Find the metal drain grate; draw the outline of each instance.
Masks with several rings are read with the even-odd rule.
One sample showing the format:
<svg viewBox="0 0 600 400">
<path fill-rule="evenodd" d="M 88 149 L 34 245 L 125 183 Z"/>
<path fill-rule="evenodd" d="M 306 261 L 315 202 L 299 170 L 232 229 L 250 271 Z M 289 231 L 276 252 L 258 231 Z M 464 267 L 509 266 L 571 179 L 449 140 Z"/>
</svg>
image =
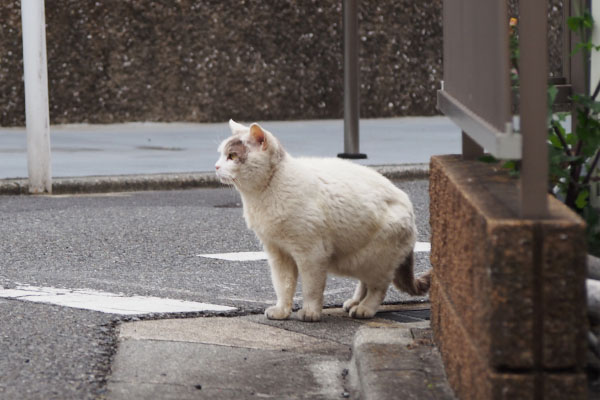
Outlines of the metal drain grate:
<svg viewBox="0 0 600 400">
<path fill-rule="evenodd" d="M 430 320 L 430 309 L 419 309 L 415 310 L 404 310 L 388 312 L 380 312 L 376 315 L 379 318 L 391 320 L 398 322 L 404 322 L 408 323 L 413 322 L 426 321 Z"/>
<path fill-rule="evenodd" d="M 238 202 L 232 202 L 234 203 L 229 203 L 217 205 L 213 206 L 216 208 L 241 208 L 242 206 L 242 204 Z"/>
</svg>

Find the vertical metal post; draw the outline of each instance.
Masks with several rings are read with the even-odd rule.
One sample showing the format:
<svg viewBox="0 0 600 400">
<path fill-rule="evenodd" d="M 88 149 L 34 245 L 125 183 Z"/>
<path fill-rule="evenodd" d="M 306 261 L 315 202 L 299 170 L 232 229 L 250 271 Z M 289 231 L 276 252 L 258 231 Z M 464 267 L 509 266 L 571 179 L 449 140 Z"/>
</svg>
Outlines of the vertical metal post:
<svg viewBox="0 0 600 400">
<path fill-rule="evenodd" d="M 359 80 L 358 57 L 358 0 L 342 0 L 343 16 L 344 44 L 344 153 L 338 154 L 338 157 L 356 159 L 366 158 L 366 155 L 359 152 Z"/>
<path fill-rule="evenodd" d="M 49 113 L 45 23 L 44 0 L 22 0 L 21 3 L 25 97 L 28 163 L 29 187 L 29 193 L 41 193 L 46 192 L 51 193 L 52 187 L 51 174 L 50 151 Z"/>
<path fill-rule="evenodd" d="M 562 21 L 562 38 L 563 42 L 562 57 L 562 76 L 566 79 L 568 84 L 572 83 L 571 82 L 571 35 L 570 30 L 567 23 L 568 19 L 571 15 L 571 0 L 563 0 L 562 11 L 563 20 Z"/>
<path fill-rule="evenodd" d="M 564 56 L 569 58 L 566 60 L 569 70 L 569 74 L 567 78 L 571 86 L 572 94 L 583 94 L 588 93 L 588 69 L 589 65 L 583 51 L 572 54 L 578 42 L 582 42 L 585 38 L 580 38 L 578 33 L 571 31 L 565 24 L 565 28 L 568 32 L 568 53 Z M 570 0 L 568 3 L 563 5 L 563 12 L 567 13 L 566 18 L 573 16 L 577 16 L 587 9 L 588 0 Z M 576 108 L 574 103 L 572 103 L 571 116 L 571 132 L 576 132 L 577 128 Z"/>
<path fill-rule="evenodd" d="M 590 64 L 589 69 L 590 73 L 589 92 L 591 95 L 594 91 L 600 80 L 600 51 L 592 51 L 590 55 Z M 590 5 L 591 9 L 591 13 L 594 20 L 594 27 L 591 36 L 591 40 L 594 45 L 600 46 L 600 3 L 597 1 L 592 1 Z"/>
<path fill-rule="evenodd" d="M 547 133 L 546 121 L 547 117 L 547 79 L 548 73 L 547 50 L 547 0 L 530 0 L 519 2 L 520 23 L 520 106 L 522 141 L 522 165 L 520 199 L 521 218 L 540 219 L 546 217 L 548 213 L 547 199 L 548 181 L 548 166 Z"/>
</svg>

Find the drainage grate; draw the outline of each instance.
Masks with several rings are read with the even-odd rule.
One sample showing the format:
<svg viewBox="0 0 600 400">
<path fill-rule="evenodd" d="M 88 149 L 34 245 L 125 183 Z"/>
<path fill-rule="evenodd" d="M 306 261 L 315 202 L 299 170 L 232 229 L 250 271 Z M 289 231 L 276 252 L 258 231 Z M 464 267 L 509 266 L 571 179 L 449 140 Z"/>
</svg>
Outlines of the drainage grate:
<svg viewBox="0 0 600 400">
<path fill-rule="evenodd" d="M 229 203 L 217 205 L 213 206 L 216 208 L 240 208 L 242 207 L 241 203 L 237 202 L 232 202 L 234 203 Z"/>
<path fill-rule="evenodd" d="M 391 320 L 398 322 L 410 323 L 411 322 L 427 321 L 430 320 L 430 309 L 418 309 L 416 310 L 404 310 L 388 312 L 380 312 L 376 315 L 379 318 Z"/>
</svg>

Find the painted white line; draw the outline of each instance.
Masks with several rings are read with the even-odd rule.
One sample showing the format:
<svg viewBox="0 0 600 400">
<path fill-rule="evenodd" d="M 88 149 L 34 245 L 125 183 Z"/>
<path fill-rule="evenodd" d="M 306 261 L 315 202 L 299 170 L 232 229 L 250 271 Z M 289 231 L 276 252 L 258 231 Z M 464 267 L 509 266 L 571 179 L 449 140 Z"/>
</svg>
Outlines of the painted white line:
<svg viewBox="0 0 600 400">
<path fill-rule="evenodd" d="M 248 261 L 267 260 L 266 252 L 238 252 L 236 253 L 230 253 L 208 254 L 198 254 L 197 257 L 202 257 L 215 259 L 219 259 L 229 261 Z"/>
<path fill-rule="evenodd" d="M 214 259 L 218 259 L 228 261 L 250 261 L 267 260 L 266 252 L 233 252 L 231 253 L 203 254 L 198 254 L 195 256 Z M 431 247 L 429 242 L 416 242 L 414 249 L 415 252 L 429 252 Z"/>
<path fill-rule="evenodd" d="M 431 248 L 431 244 L 428 242 L 416 242 L 414 249 L 414 252 L 430 252 Z"/>
<path fill-rule="evenodd" d="M 172 299 L 140 296 L 130 296 L 86 289 L 61 289 L 49 287 L 38 287 L 26 285 L 20 285 L 13 289 L 0 289 L 0 298 L 5 298 L 42 303 L 122 315 L 140 315 L 154 313 L 170 313 L 212 311 L 232 311 L 236 308 L 224 306 Z"/>
</svg>

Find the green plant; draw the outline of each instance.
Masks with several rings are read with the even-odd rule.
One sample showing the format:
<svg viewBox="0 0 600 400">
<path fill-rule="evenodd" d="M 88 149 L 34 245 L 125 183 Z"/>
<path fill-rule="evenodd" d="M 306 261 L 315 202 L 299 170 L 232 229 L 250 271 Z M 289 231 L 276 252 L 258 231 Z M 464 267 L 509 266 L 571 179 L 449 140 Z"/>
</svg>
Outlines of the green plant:
<svg viewBox="0 0 600 400">
<path fill-rule="evenodd" d="M 571 98 L 574 110 L 572 117 L 576 120 L 575 132 L 567 132 L 563 123 L 567 114 L 562 113 L 552 114 L 552 108 L 557 90 L 552 85 L 549 89 L 549 168 L 550 186 L 552 193 L 563 200 L 565 204 L 577 212 L 583 217 L 587 224 L 588 247 L 591 252 L 600 253 L 600 219 L 599 212 L 590 203 L 590 186 L 596 179 L 593 174 L 598 165 L 600 153 L 600 104 L 597 100 L 600 89 L 600 80 L 591 95 L 585 94 L 574 94 Z M 590 40 L 590 34 L 594 24 L 593 18 L 589 12 L 585 11 L 578 16 L 568 18 L 568 28 L 578 34 L 581 41 L 577 44 L 571 58 L 580 53 L 586 60 L 592 50 L 599 51 L 600 46 L 595 46 Z M 586 81 L 590 78 L 586 76 Z"/>
</svg>

